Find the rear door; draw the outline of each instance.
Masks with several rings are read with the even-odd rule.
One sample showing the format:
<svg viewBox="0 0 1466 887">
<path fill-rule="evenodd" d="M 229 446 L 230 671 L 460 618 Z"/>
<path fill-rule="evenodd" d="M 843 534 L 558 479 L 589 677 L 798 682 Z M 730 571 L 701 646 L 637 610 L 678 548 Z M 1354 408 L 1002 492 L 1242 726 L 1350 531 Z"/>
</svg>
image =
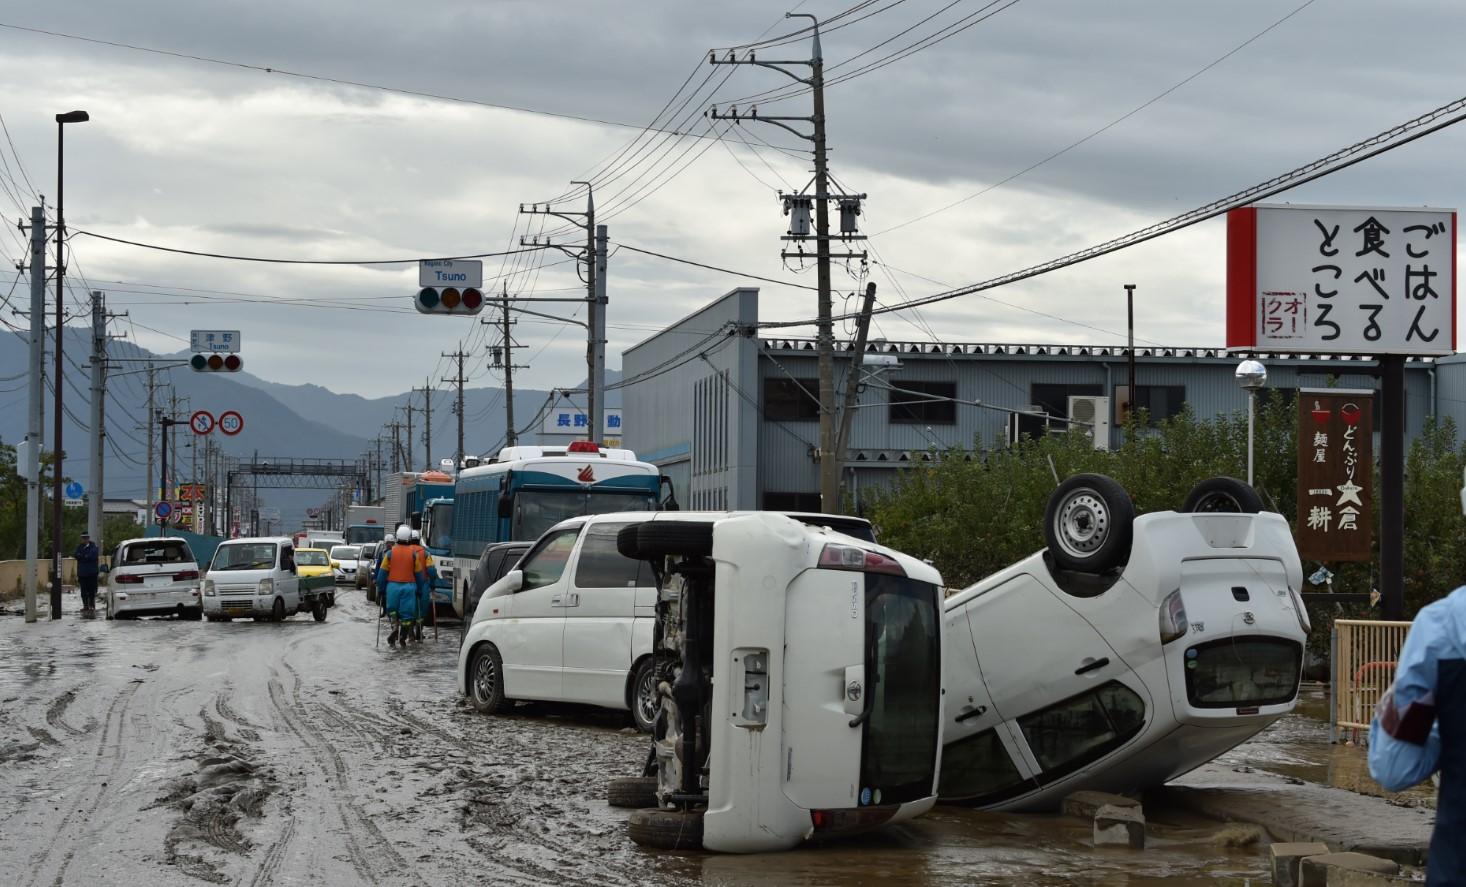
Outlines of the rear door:
<svg viewBox="0 0 1466 887">
<path fill-rule="evenodd" d="M 939 793 L 943 801 L 973 805 L 996 803 L 1037 788 L 1022 757 L 1009 749 L 1012 739 L 987 691 L 965 605 L 944 613 L 945 622 L 943 654 L 946 689 L 944 741 Z"/>
<path fill-rule="evenodd" d="M 504 663 L 506 692 L 511 697 L 555 700 L 561 698 L 562 686 L 561 670 L 564 627 L 564 604 L 568 581 L 567 567 L 581 529 L 577 526 L 547 533 L 528 554 L 522 567 L 524 578 L 521 588 L 510 598 L 507 617 L 494 626 L 492 636 Z"/>
<path fill-rule="evenodd" d="M 629 523 L 591 523 L 584 533 L 574 563 L 574 574 L 565 602 L 563 698 L 612 708 L 626 704 L 626 686 L 633 657 L 633 626 L 639 589 L 651 588 L 655 595 L 654 582 L 648 562 L 626 559 L 616 550 L 616 534 Z"/>
</svg>

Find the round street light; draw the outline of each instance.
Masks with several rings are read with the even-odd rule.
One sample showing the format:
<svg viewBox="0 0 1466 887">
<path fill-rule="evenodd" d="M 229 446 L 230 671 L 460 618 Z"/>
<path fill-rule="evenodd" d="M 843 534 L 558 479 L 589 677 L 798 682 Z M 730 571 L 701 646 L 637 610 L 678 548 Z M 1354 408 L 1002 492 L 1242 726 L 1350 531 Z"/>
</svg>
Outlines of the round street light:
<svg viewBox="0 0 1466 887">
<path fill-rule="evenodd" d="M 1244 359 L 1239 364 L 1234 372 L 1239 385 L 1248 393 L 1247 483 L 1254 486 L 1254 449 L 1255 427 L 1255 406 L 1257 391 L 1265 387 L 1267 380 L 1267 370 L 1262 362 L 1255 359 Z"/>
</svg>

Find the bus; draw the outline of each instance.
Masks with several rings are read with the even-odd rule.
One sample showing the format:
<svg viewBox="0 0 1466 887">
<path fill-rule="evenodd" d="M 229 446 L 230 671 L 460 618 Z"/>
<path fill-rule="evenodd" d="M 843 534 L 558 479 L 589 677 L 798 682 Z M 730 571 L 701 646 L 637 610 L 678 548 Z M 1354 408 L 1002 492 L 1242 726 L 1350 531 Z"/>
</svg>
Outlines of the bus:
<svg viewBox="0 0 1466 887">
<path fill-rule="evenodd" d="M 438 497 L 427 500 L 422 506 L 420 531 L 422 544 L 433 558 L 439 576 L 431 591 L 433 605 L 438 613 L 457 612 L 453 604 L 454 577 L 456 573 L 452 549 L 454 522 L 454 499 L 450 497 Z"/>
<path fill-rule="evenodd" d="M 459 471 L 453 493 L 454 513 L 452 524 L 453 612 L 462 617 L 471 577 L 486 546 L 507 541 L 531 541 L 562 520 L 572 516 L 627 511 L 648 511 L 677 508 L 667 479 L 654 464 L 638 461 L 631 450 L 600 447 L 592 441 L 575 441 L 566 446 L 520 446 L 503 448 L 492 462 Z M 666 500 L 660 499 L 663 485 L 670 489 Z"/>
</svg>

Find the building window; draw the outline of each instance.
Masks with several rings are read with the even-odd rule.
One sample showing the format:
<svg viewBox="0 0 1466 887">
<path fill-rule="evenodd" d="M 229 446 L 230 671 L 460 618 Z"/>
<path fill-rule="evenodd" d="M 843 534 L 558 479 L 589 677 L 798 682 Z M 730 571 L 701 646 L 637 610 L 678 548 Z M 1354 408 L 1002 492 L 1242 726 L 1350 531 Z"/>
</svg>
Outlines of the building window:
<svg viewBox="0 0 1466 887">
<path fill-rule="evenodd" d="M 1095 384 L 1033 383 L 1030 387 L 1030 403 L 1040 411 L 1056 418 L 1068 418 L 1068 397 L 1073 396 L 1103 396 L 1104 385 Z M 1018 414 L 1016 419 L 1018 434 L 1037 438 L 1048 432 L 1049 424 L 1043 417 Z M 1059 431 L 1067 429 L 1067 422 L 1052 422 L 1052 427 Z"/>
<path fill-rule="evenodd" d="M 1138 394 L 1134 408 L 1147 410 L 1149 422 L 1153 423 L 1172 418 L 1183 412 L 1186 396 L 1185 385 L 1136 385 Z M 1115 389 L 1115 401 L 1117 405 L 1128 399 L 1128 385 L 1118 385 Z M 1122 411 L 1117 411 L 1117 421 L 1123 422 L 1127 415 Z"/>
<path fill-rule="evenodd" d="M 821 498 L 819 493 L 781 492 L 766 491 L 762 494 L 763 502 L 762 508 L 769 511 L 806 512 L 821 513 Z"/>
<path fill-rule="evenodd" d="M 952 425 L 956 423 L 956 382 L 892 380 L 891 385 L 898 390 L 889 391 L 889 422 L 895 423 Z"/>
<path fill-rule="evenodd" d="M 795 379 L 770 377 L 764 380 L 763 399 L 763 412 L 765 419 L 773 421 L 802 421 L 819 419 L 819 404 L 818 400 L 819 384 L 816 379 Z"/>
<path fill-rule="evenodd" d="M 1019 718 L 1019 726 L 1042 771 L 1044 782 L 1079 769 L 1118 748 L 1139 733 L 1144 723 L 1144 701 L 1121 682 L 1112 682 Z"/>
</svg>

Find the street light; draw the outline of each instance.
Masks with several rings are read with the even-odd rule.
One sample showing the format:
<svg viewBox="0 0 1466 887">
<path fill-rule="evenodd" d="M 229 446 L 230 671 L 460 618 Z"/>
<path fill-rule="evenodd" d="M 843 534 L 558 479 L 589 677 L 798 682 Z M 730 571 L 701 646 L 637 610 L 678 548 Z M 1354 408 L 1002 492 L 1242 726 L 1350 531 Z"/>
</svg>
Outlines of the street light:
<svg viewBox="0 0 1466 887">
<path fill-rule="evenodd" d="M 1267 370 L 1263 363 L 1254 359 L 1247 359 L 1239 363 L 1234 373 L 1239 385 L 1248 393 L 1248 440 L 1247 463 L 1247 481 L 1249 486 L 1254 485 L 1254 447 L 1255 425 L 1255 406 L 1257 391 L 1265 387 L 1267 380 Z"/>
<path fill-rule="evenodd" d="M 52 619 L 60 619 L 62 606 L 61 577 L 62 547 L 62 527 L 63 399 L 63 358 L 64 262 L 63 249 L 65 238 L 64 211 L 64 124 L 85 122 L 89 120 L 87 111 L 75 110 L 56 114 L 55 119 L 58 124 L 56 250 L 55 270 L 56 279 L 54 400 L 53 507 L 51 589 L 50 599 Z M 93 495 L 100 495 L 101 491 L 93 491 Z"/>
</svg>

